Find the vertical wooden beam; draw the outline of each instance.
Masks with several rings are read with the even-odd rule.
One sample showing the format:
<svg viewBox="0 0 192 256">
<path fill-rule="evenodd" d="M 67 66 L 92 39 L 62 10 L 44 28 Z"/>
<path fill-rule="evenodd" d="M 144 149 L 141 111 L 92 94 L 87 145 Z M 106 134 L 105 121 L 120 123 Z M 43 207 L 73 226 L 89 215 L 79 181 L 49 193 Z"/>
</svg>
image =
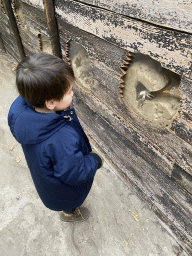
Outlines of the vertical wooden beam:
<svg viewBox="0 0 192 256">
<path fill-rule="evenodd" d="M 57 24 L 55 16 L 55 12 L 53 0 L 44 0 L 44 5 L 46 16 L 48 28 L 49 30 L 50 38 L 52 46 L 53 54 L 61 58 L 62 58 L 60 42 L 59 37 Z"/>
<path fill-rule="evenodd" d="M 10 0 L 2 0 L 3 6 L 6 13 L 9 19 L 10 23 L 11 26 L 15 37 L 17 48 L 18 46 L 19 55 L 20 53 L 21 61 L 25 56 L 25 55 L 21 39 L 17 25 L 15 17 L 12 9 Z"/>
</svg>

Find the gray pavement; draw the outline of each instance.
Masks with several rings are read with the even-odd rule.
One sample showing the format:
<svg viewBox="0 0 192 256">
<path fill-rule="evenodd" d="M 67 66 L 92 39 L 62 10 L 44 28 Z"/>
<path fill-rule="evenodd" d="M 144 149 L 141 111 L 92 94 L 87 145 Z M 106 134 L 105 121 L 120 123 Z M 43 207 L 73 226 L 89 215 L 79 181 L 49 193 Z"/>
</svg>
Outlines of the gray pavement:
<svg viewBox="0 0 192 256">
<path fill-rule="evenodd" d="M 84 204 L 91 212 L 91 216 L 86 222 L 78 223 L 62 223 L 59 218 L 59 212 L 55 212 L 48 209 L 43 205 L 39 198 L 35 189 L 20 146 L 11 135 L 7 123 L 7 115 L 10 105 L 17 96 L 15 85 L 15 71 L 13 71 L 16 61 L 6 53 L 0 53 L 0 164 L 0 172 L 1 176 L 0 183 L 0 256 L 81 256 L 122 256 L 126 255 L 133 256 L 185 256 L 187 255 L 179 245 L 179 243 L 166 231 L 165 226 L 147 206 L 145 202 L 141 201 L 133 191 L 130 185 L 121 180 L 116 171 L 109 163 L 105 161 L 104 166 L 97 172 L 92 189 Z"/>
</svg>

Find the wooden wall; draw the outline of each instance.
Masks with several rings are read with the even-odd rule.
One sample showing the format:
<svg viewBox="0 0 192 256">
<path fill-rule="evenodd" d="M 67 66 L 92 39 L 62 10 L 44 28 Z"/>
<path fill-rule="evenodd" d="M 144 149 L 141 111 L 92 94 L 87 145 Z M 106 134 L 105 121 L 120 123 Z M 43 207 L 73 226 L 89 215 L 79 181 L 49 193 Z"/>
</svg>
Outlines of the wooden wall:
<svg viewBox="0 0 192 256">
<path fill-rule="evenodd" d="M 44 11 L 42 7 L 36 8 L 32 4 L 28 4 L 27 1 L 13 0 L 12 3 L 12 7 L 15 6 L 13 10 L 22 42 L 24 49 L 25 55 L 29 55 L 38 51 L 43 50 L 52 54 L 51 43 L 49 38 L 49 34 L 47 26 L 46 16 Z M 0 9 L 0 27 L 2 36 L 2 40 L 4 44 L 7 51 L 12 55 L 19 61 L 21 60 L 21 56 L 19 56 L 19 53 L 11 26 L 11 23 L 8 17 L 4 12 L 4 8 L 1 8 Z M 1 6 L 3 7 L 3 2 Z"/>
<path fill-rule="evenodd" d="M 119 14 L 134 18 L 139 20 L 148 22 L 165 27 L 167 27 L 186 32 L 192 32 L 191 13 L 191 5 L 190 1 L 182 0 L 181 1 L 175 0 L 164 1 L 148 0 L 136 0 L 138 1 L 132 0 L 127 1 L 111 0 L 108 1 L 104 0 L 81 0 L 77 2 L 79 2 L 90 5 L 96 6 L 100 8 L 106 9 Z"/>
<path fill-rule="evenodd" d="M 75 94 L 74 103 L 81 122 L 91 140 L 114 166 L 122 177 L 131 183 L 136 192 L 145 200 L 151 208 L 169 227 L 179 239 L 182 246 L 192 256 L 192 144 L 192 61 L 192 2 L 183 0 L 166 1 L 142 0 L 135 1 L 99 0 L 55 0 L 55 8 L 63 56 L 66 60 L 66 43 L 71 39 L 81 44 L 87 51 L 90 57 L 94 80 L 90 93 L 86 92 L 79 86 L 74 87 Z M 180 89 L 182 96 L 180 112 L 168 128 L 159 128 L 147 123 L 144 119 L 134 112 L 130 106 L 121 98 L 119 89 L 122 73 L 120 68 L 130 51 L 134 53 L 139 52 L 150 56 L 160 62 L 162 66 L 180 75 L 181 79 Z M 19 15 L 22 22 L 18 26 L 26 54 L 30 54 L 39 50 L 50 51 L 50 39 L 43 7 L 32 0 L 28 1 L 19 1 Z M 11 35 L 7 19 L 0 8 L 1 30 L 2 38 L 8 52 L 19 59 L 18 52 L 14 44 L 14 39 Z M 41 48 L 40 35 L 45 37 L 46 47 Z"/>
</svg>

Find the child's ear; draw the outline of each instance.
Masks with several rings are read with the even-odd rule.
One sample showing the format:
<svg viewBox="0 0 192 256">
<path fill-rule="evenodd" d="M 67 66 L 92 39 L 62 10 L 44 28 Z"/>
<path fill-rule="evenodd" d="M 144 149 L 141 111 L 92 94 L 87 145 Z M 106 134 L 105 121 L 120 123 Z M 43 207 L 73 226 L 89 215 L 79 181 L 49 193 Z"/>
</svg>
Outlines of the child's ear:
<svg viewBox="0 0 192 256">
<path fill-rule="evenodd" d="M 54 110 L 55 108 L 55 101 L 53 100 L 46 100 L 45 103 L 46 108 L 50 110 Z"/>
</svg>

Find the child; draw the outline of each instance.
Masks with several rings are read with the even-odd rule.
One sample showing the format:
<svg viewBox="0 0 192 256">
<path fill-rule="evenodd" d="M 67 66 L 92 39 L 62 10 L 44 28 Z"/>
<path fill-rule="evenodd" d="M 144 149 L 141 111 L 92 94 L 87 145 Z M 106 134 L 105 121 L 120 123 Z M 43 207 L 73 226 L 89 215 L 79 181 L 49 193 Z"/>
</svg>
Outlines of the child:
<svg viewBox="0 0 192 256">
<path fill-rule="evenodd" d="M 36 189 L 41 199 L 45 206 L 52 210 L 58 211 L 62 211 L 60 216 L 63 221 L 82 221 L 87 219 L 89 215 L 89 210 L 84 207 L 80 207 L 90 191 L 96 171 L 101 167 L 102 162 L 100 157 L 95 153 L 91 152 L 91 146 L 78 120 L 74 109 L 69 109 L 73 96 L 72 85 L 75 79 L 71 67 L 58 57 L 45 53 L 37 53 L 24 59 L 18 66 L 16 72 L 16 83 L 18 91 L 20 95 L 13 103 L 10 109 L 8 117 L 8 122 L 13 135 L 22 146 L 29 169 Z"/>
</svg>

